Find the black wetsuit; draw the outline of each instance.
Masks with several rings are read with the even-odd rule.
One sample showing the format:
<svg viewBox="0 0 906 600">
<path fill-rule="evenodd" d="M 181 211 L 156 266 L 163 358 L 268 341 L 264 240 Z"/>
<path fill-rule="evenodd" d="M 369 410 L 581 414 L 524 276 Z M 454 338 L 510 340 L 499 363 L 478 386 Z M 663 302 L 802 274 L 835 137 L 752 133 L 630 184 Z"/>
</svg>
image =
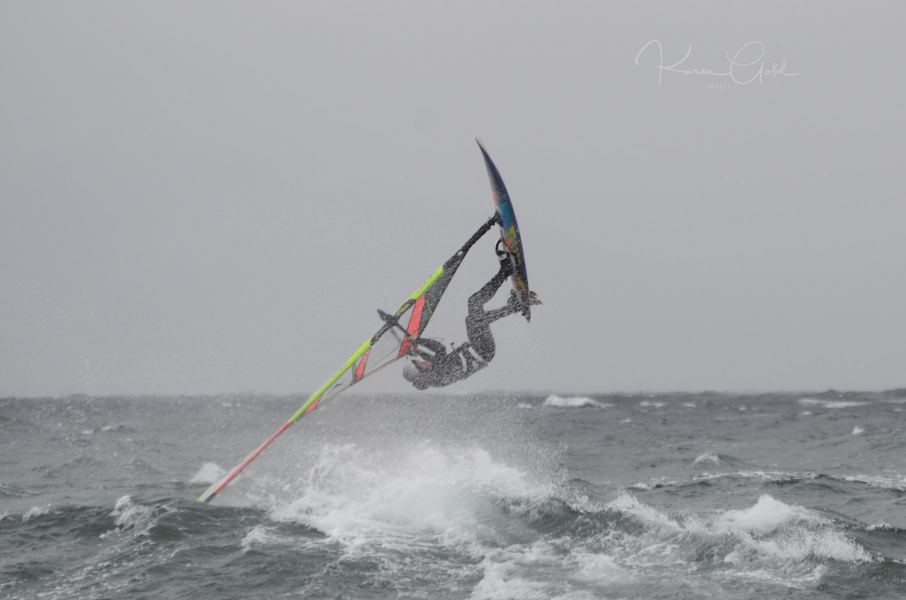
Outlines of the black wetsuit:
<svg viewBox="0 0 906 600">
<path fill-rule="evenodd" d="M 496 347 L 489 325 L 495 321 L 519 311 L 515 304 L 509 303 L 501 308 L 485 311 L 484 306 L 496 293 L 513 271 L 510 259 L 503 261 L 497 274 L 468 299 L 468 313 L 465 320 L 468 342 L 448 351 L 440 341 L 422 337 L 413 352 L 423 359 L 414 363 L 420 374 L 411 382 L 416 388 L 443 387 L 468 377 L 487 365 L 494 358 Z"/>
</svg>

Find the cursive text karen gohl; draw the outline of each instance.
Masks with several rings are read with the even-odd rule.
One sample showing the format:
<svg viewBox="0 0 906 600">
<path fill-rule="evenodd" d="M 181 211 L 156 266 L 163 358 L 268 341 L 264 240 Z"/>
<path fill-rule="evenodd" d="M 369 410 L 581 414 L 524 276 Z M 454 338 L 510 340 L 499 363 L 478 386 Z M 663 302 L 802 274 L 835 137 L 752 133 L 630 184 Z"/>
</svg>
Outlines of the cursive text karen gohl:
<svg viewBox="0 0 906 600">
<path fill-rule="evenodd" d="M 718 70 L 705 67 L 690 67 L 685 64 L 693 52 L 691 43 L 684 56 L 671 64 L 665 64 L 663 46 L 659 40 L 651 40 L 641 47 L 635 58 L 635 63 L 638 67 L 643 56 L 646 52 L 655 54 L 658 77 L 658 86 L 662 85 L 665 71 L 688 76 L 695 76 L 727 80 L 738 85 L 748 85 L 754 83 L 762 84 L 766 78 L 795 77 L 799 72 L 788 72 L 786 60 L 782 59 L 769 65 L 764 61 L 765 45 L 761 42 L 755 41 L 744 44 L 732 55 L 725 51 L 726 69 Z"/>
</svg>

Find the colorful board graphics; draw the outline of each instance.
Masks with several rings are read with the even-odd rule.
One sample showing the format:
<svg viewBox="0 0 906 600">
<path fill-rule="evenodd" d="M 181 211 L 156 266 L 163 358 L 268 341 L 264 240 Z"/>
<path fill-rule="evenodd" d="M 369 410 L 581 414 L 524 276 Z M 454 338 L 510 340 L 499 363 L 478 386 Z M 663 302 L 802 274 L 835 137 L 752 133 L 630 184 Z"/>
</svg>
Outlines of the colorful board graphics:
<svg viewBox="0 0 906 600">
<path fill-rule="evenodd" d="M 513 206 L 501 175 L 480 140 L 476 140 L 482 153 L 490 181 L 493 199 L 500 219 L 500 234 L 504 244 L 510 254 L 514 268 L 512 279 L 514 289 L 524 308 L 522 313 L 526 320 L 530 320 L 530 300 L 525 255 L 520 233 Z"/>
</svg>

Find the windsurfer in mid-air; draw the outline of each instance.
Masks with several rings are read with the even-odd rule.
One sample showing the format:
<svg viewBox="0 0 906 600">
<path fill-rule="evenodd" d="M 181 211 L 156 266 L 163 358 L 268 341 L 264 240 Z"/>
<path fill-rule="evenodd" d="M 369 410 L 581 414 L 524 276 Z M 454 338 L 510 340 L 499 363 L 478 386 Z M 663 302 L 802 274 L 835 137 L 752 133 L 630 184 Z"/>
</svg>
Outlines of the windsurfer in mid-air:
<svg viewBox="0 0 906 600">
<path fill-rule="evenodd" d="M 468 300 L 468 313 L 465 320 L 468 341 L 448 351 L 441 341 L 422 337 L 414 341 L 410 354 L 411 361 L 403 367 L 403 377 L 421 391 L 430 387 L 443 387 L 467 378 L 488 365 L 495 355 L 496 348 L 490 325 L 501 318 L 524 311 L 524 306 L 513 290 L 505 305 L 494 310 L 484 310 L 485 304 L 490 301 L 513 271 L 513 261 L 503 245 L 503 240 L 499 240 L 495 249 L 500 266 L 498 272 Z M 533 305 L 542 303 L 534 292 L 529 292 L 529 303 Z"/>
<path fill-rule="evenodd" d="M 311 393 L 306 401 L 272 434 L 235 467 L 203 492 L 197 499 L 201 502 L 210 502 L 280 436 L 292 425 L 317 408 L 321 403 L 400 359 L 408 359 L 403 375 L 418 389 L 446 386 L 469 377 L 489 363 L 494 358 L 496 347 L 490 324 L 509 315 L 519 313 L 528 321 L 531 317 L 531 306 L 541 302 L 530 290 L 523 245 L 513 206 L 499 172 L 484 148 L 479 143 L 490 181 L 496 211 L 442 265 L 391 314 L 379 309 L 378 314 L 384 323 L 373 335 L 362 343 L 346 361 L 322 386 Z M 491 279 L 469 298 L 466 322 L 468 341 L 457 347 L 445 348 L 443 343 L 422 336 L 450 283 L 471 248 L 495 226 L 499 227 L 500 241 L 496 247 L 499 269 Z M 514 291 L 503 307 L 485 311 L 485 305 L 490 302 L 508 277 L 512 277 Z M 407 319 L 405 326 L 399 322 L 405 315 Z"/>
</svg>

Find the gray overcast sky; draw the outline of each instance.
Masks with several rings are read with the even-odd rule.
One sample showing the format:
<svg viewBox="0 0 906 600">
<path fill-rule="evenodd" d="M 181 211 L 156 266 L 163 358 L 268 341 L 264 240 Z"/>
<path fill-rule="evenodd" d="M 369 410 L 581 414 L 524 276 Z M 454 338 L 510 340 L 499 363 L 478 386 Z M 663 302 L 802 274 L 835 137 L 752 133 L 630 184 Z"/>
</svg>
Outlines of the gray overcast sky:
<svg viewBox="0 0 906 600">
<path fill-rule="evenodd" d="M 904 232 L 904 4 L 900 2 L 468 2 L 5 2 L 0 13 L 0 394 L 294 392 L 316 388 L 376 326 L 375 307 L 394 308 L 493 211 L 487 179 L 473 136 L 482 136 L 509 186 L 521 223 L 532 285 L 545 301 L 530 325 L 516 319 L 499 324 L 495 365 L 452 390 L 521 389 L 578 391 L 723 389 L 885 388 L 906 384 L 906 236 Z M 635 56 L 650 40 L 660 40 L 666 65 L 694 50 L 682 67 L 726 71 L 730 55 L 750 42 L 763 43 L 765 70 L 785 59 L 788 73 L 743 86 L 716 75 L 658 74 L 655 48 Z M 496 269 L 489 237 L 474 250 L 428 331 L 454 342 L 464 338 L 465 299 Z M 397 372 L 377 375 L 370 390 L 410 391 Z"/>
</svg>

